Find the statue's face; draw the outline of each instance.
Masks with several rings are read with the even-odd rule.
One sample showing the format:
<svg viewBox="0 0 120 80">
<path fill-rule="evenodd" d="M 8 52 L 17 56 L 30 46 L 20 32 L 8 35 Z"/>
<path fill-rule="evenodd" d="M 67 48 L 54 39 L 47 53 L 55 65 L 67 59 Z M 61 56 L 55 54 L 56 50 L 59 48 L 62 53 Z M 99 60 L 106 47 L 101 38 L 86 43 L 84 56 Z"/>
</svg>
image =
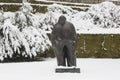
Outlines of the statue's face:
<svg viewBox="0 0 120 80">
<path fill-rule="evenodd" d="M 66 18 L 64 16 L 60 16 L 58 22 L 59 24 L 64 25 L 66 21 Z"/>
</svg>

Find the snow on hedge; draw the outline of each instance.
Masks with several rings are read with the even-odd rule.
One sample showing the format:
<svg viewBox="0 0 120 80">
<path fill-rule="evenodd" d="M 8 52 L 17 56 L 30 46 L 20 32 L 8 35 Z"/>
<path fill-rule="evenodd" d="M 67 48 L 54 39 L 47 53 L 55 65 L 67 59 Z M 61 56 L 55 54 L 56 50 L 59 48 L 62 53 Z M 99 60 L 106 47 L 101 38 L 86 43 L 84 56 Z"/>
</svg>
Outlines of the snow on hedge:
<svg viewBox="0 0 120 80">
<path fill-rule="evenodd" d="M 43 19 L 43 23 L 44 21 L 43 25 L 44 25 L 43 27 L 49 31 L 51 31 L 51 29 L 56 22 L 57 24 L 58 19 L 60 15 L 64 15 L 67 19 L 68 21 L 72 22 L 75 26 L 77 33 L 90 33 L 88 32 L 92 33 L 92 32 L 97 34 L 98 31 L 94 32 L 96 29 L 100 30 L 99 34 L 100 33 L 102 34 L 107 32 L 108 35 L 108 30 L 109 32 L 114 34 L 116 32 L 112 31 L 113 30 L 117 30 L 116 34 L 117 33 L 119 33 L 117 29 L 114 28 L 120 28 L 120 7 L 116 5 L 111 2 L 105 1 L 107 2 L 103 2 L 99 4 L 94 4 L 90 7 L 88 11 L 84 12 L 85 11 L 80 11 L 74 10 L 70 7 L 61 5 L 55 4 L 48 6 L 48 12 L 45 13 Z M 110 30 L 111 28 L 112 30 Z"/>
<path fill-rule="evenodd" d="M 98 27 L 107 28 L 119 28 L 120 26 L 120 7 L 118 6 L 117 6 L 111 2 L 104 2 L 96 5 L 94 5 L 89 9 L 88 13 L 92 16 L 94 24 L 100 26 Z"/>
<path fill-rule="evenodd" d="M 119 34 L 120 24 L 120 7 L 118 6 L 117 6 L 111 2 L 104 2 L 99 4 L 95 4 L 91 6 L 87 12 L 74 10 L 71 7 L 55 4 L 47 6 L 48 12 L 44 13 L 37 13 L 33 14 L 32 12 L 33 8 L 29 5 L 31 4 L 29 3 L 25 2 L 27 3 L 23 3 L 22 8 L 21 6 L 20 11 L 12 12 L 8 12 L 0 11 L 0 60 L 4 60 L 4 58 L 11 57 L 12 59 L 13 54 L 19 54 L 25 57 L 30 57 L 35 56 L 39 53 L 43 53 L 47 48 L 48 50 L 50 45 L 51 47 L 51 43 L 46 33 L 47 30 L 50 33 L 52 31 L 53 25 L 57 23 L 59 16 L 63 15 L 68 19 L 66 20 L 72 22 L 75 26 L 77 33 L 81 33 L 85 34 L 85 33 L 89 34 L 93 33 L 98 34 L 96 33 L 102 34 L 109 33 L 113 33 L 113 34 L 118 32 Z M 114 31 L 115 29 L 115 33 Z"/>
<path fill-rule="evenodd" d="M 41 27 L 41 22 L 39 22 L 39 17 L 36 15 L 32 13 L 31 14 L 32 8 L 30 5 L 31 4 L 25 3 L 27 4 L 23 4 L 22 8 L 21 6 L 21 11 L 13 12 L 5 12 L 1 11 L 0 14 L 0 60 L 5 60 L 3 59 L 8 57 L 12 58 L 13 54 L 20 55 L 25 56 L 23 57 L 28 57 L 32 58 L 32 57 L 37 55 L 38 53 L 42 53 L 47 49 L 49 49 L 49 47 L 51 44 L 49 39 L 47 35 L 43 29 Z"/>
<path fill-rule="evenodd" d="M 41 16 L 41 21 L 43 26 L 42 27 L 43 29 L 47 31 L 51 31 L 53 27 L 54 24 L 56 24 L 60 16 L 61 15 L 65 15 L 68 20 L 70 20 L 74 14 L 75 14 L 79 11 L 74 10 L 70 7 L 56 4 L 52 4 L 54 5 L 49 5 L 47 8 L 48 10 L 49 11 L 44 14 L 36 14 L 40 16 Z"/>
</svg>

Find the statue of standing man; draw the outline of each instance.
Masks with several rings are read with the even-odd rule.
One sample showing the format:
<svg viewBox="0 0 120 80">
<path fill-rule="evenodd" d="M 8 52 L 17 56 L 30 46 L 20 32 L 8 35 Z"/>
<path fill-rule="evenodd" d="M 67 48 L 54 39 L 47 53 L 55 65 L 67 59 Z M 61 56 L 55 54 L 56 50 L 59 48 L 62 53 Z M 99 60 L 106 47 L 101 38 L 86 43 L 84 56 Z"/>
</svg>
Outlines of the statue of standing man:
<svg viewBox="0 0 120 80">
<path fill-rule="evenodd" d="M 67 66 L 69 67 L 76 66 L 76 48 L 77 40 L 77 36 L 74 25 L 71 23 L 65 20 L 67 19 L 63 16 L 60 16 L 57 24 L 54 25 L 52 32 L 52 44 L 54 51 L 55 55 L 57 58 L 57 62 L 58 66 Z"/>
</svg>

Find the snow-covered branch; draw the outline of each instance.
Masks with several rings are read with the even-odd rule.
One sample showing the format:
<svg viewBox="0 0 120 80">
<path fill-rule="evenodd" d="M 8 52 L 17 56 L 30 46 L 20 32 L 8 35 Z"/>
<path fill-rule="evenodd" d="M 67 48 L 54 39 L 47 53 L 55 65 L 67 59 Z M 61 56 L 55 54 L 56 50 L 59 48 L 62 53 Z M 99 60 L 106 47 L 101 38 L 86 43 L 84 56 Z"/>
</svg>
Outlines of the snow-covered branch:
<svg viewBox="0 0 120 80">
<path fill-rule="evenodd" d="M 22 55 L 24 57 L 28 57 L 32 58 L 32 57 L 37 55 L 38 53 L 42 53 L 47 49 L 49 49 L 49 47 L 51 44 L 49 39 L 47 35 L 44 30 L 44 29 L 41 28 L 41 24 L 40 23 L 42 22 L 38 22 L 41 20 L 38 20 L 36 15 L 32 13 L 31 14 L 32 8 L 29 4 L 23 4 L 22 9 L 21 7 L 21 11 L 18 11 L 14 13 L 12 12 L 1 12 L 0 15 L 1 16 L 0 21 L 0 32 L 1 30 L 0 35 L 0 60 L 5 60 L 3 59 L 8 57 L 12 58 L 13 54 Z"/>
</svg>

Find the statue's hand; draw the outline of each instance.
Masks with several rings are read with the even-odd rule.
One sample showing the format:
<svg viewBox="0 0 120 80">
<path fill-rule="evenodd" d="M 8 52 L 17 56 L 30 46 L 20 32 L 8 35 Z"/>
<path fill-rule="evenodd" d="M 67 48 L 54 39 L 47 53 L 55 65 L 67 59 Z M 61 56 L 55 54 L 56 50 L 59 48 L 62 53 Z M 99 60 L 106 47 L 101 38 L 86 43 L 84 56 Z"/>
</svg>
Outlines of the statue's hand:
<svg viewBox="0 0 120 80">
<path fill-rule="evenodd" d="M 73 41 L 73 46 L 76 46 L 76 41 Z"/>
<path fill-rule="evenodd" d="M 59 37 L 56 39 L 59 41 L 63 40 Z"/>
<path fill-rule="evenodd" d="M 58 40 L 55 40 L 55 45 L 56 45 L 60 42 Z"/>
</svg>

